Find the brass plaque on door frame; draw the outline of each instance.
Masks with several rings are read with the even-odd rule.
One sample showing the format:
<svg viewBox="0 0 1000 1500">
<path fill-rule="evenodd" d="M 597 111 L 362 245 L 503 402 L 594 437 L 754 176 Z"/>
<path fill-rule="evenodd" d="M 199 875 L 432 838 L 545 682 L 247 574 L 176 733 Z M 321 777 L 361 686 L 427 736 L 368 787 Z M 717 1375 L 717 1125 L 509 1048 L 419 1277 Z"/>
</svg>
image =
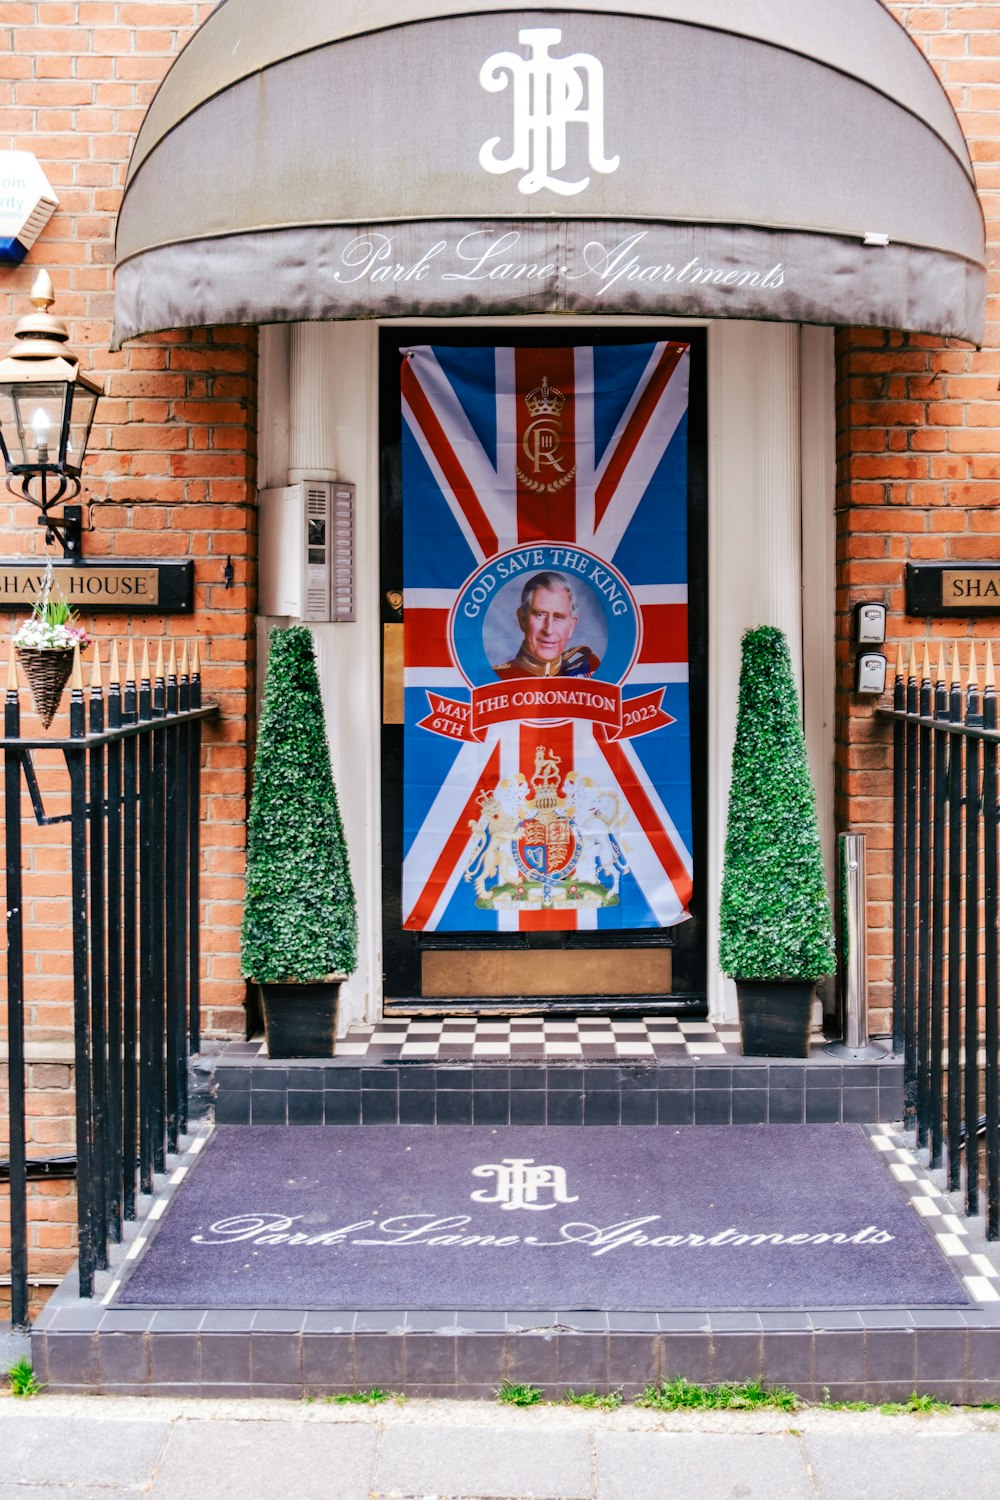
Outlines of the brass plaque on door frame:
<svg viewBox="0 0 1000 1500">
<path fill-rule="evenodd" d="M 401 623 L 384 623 L 383 628 L 383 724 L 404 724 L 404 675 L 403 636 L 404 628 Z"/>
</svg>

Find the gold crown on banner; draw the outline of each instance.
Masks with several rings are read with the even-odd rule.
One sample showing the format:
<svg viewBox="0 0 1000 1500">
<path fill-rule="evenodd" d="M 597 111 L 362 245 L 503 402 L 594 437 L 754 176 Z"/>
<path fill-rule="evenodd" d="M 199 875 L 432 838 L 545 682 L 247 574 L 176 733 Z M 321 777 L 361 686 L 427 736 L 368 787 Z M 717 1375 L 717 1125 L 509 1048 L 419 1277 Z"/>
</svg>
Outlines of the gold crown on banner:
<svg viewBox="0 0 1000 1500">
<path fill-rule="evenodd" d="M 547 376 L 543 376 L 541 384 L 525 396 L 525 404 L 532 417 L 549 416 L 559 416 L 565 407 L 567 398 L 561 391 L 549 385 Z"/>
<path fill-rule="evenodd" d="M 545 748 L 539 745 L 536 749 L 535 772 L 531 779 L 534 790 L 535 811 L 554 810 L 558 805 L 559 767 L 562 759 L 549 751 L 546 756 Z"/>
<path fill-rule="evenodd" d="M 536 812 L 551 811 L 558 809 L 558 791 L 556 787 L 546 784 L 536 788 L 533 799 Z"/>
</svg>

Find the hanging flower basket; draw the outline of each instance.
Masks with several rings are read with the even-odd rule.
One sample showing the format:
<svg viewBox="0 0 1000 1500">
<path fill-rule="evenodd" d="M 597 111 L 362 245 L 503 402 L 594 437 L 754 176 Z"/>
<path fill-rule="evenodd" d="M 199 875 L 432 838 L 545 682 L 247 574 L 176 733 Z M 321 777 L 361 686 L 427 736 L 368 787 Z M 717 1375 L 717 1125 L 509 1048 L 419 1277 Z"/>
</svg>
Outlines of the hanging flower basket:
<svg viewBox="0 0 1000 1500">
<path fill-rule="evenodd" d="M 58 709 L 64 689 L 72 671 L 74 653 L 73 648 L 34 649 L 16 645 L 16 653 L 27 679 L 36 710 L 44 727 L 48 728 Z"/>
<path fill-rule="evenodd" d="M 49 598 L 54 574 L 49 560 L 41 593 L 29 618 L 20 625 L 14 637 L 14 648 L 26 676 L 35 706 L 44 727 L 48 728 L 59 706 L 64 689 L 72 671 L 74 648 L 85 650 L 91 639 L 78 623 L 78 614 L 67 602 Z"/>
</svg>

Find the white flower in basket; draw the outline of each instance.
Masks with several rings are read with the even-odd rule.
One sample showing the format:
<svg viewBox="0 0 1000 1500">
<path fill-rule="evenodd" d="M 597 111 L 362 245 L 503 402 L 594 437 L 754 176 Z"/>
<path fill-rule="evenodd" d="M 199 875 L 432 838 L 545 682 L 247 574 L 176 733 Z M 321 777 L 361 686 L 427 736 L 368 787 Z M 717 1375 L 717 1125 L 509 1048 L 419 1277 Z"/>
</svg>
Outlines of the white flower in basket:
<svg viewBox="0 0 1000 1500">
<path fill-rule="evenodd" d="M 19 660 L 26 675 L 35 705 L 45 728 L 51 723 L 72 670 L 73 652 L 78 647 L 82 652 L 90 643 L 90 638 L 84 628 L 78 624 L 78 614 L 67 602 L 50 598 L 51 575 L 48 569 L 43 592 L 34 607 L 31 616 L 18 627 L 13 643 Z"/>
</svg>

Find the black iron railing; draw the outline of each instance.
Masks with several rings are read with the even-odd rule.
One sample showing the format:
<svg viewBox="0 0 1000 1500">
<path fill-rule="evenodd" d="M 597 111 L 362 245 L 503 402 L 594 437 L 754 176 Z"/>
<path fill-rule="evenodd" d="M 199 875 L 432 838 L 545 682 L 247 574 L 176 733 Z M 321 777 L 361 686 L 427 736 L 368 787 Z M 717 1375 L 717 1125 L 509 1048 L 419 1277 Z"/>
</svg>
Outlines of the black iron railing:
<svg viewBox="0 0 1000 1500">
<path fill-rule="evenodd" d="M 998 899 L 997 702 L 992 654 L 988 645 L 984 678 L 980 683 L 975 647 L 971 648 L 968 677 L 963 676 L 957 647 L 948 673 L 943 650 L 935 668 L 926 649 L 922 661 L 897 662 L 892 710 L 881 710 L 894 724 L 893 970 L 895 1047 L 905 1055 L 904 1106 L 906 1123 L 917 1132 L 918 1146 L 928 1148 L 931 1166 L 946 1166 L 950 1190 L 963 1190 L 968 1214 L 985 1213 L 988 1238 L 1000 1239 L 1000 1034 L 998 1030 Z"/>
<path fill-rule="evenodd" d="M 187 1052 L 197 1050 L 199 1031 L 199 851 L 201 724 L 218 706 L 202 703 L 198 653 L 164 665 L 162 649 L 152 671 L 146 652 L 137 675 L 131 656 L 122 681 L 114 648 L 106 692 L 98 661 L 85 694 L 78 660 L 72 678 L 68 737 L 22 737 L 20 700 L 13 660 L 9 668 L 1 746 L 4 756 L 9 1092 L 9 1183 L 11 1243 L 11 1318 L 16 1327 L 28 1321 L 27 1180 L 38 1175 L 39 1160 L 28 1155 L 26 1142 L 25 949 L 32 937 L 23 916 L 22 796 L 26 790 L 36 824 L 66 823 L 70 846 L 76 1143 L 80 1294 L 92 1296 L 95 1272 L 108 1266 L 108 1245 L 121 1240 L 123 1221 L 135 1217 L 137 1190 L 148 1192 L 187 1123 Z M 38 752 L 58 752 L 68 777 L 68 812 L 47 815 L 35 763 Z"/>
</svg>

